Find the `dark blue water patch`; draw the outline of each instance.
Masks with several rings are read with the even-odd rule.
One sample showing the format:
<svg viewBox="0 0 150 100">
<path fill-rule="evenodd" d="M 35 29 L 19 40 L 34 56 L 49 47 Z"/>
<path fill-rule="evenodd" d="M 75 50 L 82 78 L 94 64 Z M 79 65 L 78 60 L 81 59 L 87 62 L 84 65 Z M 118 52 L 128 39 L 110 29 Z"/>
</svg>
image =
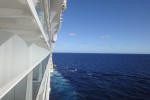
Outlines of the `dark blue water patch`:
<svg viewBox="0 0 150 100">
<path fill-rule="evenodd" d="M 58 65 L 56 67 L 57 71 L 62 74 L 65 79 L 69 80 L 69 82 L 76 92 L 77 100 L 150 100 L 150 55 L 143 55 L 113 54 L 68 54 L 58 53 L 53 55 L 54 64 Z M 55 99 L 53 100 L 57 100 L 59 99 Z M 69 99 L 72 100 L 74 99 Z"/>
<path fill-rule="evenodd" d="M 76 98 L 78 97 L 76 96 L 77 94 L 72 86 L 70 85 L 68 80 L 63 78 L 63 77 L 59 72 L 55 71 L 52 73 L 51 74 L 51 84 L 50 82 L 51 86 L 50 99 L 48 100 L 78 100 Z"/>
</svg>

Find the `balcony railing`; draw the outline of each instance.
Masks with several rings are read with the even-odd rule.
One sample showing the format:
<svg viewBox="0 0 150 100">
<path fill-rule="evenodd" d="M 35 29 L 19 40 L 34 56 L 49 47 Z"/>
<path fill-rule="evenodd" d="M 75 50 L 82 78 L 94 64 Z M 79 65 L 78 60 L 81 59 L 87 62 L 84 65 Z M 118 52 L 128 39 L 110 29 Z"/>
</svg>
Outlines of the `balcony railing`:
<svg viewBox="0 0 150 100">
<path fill-rule="evenodd" d="M 48 25 L 48 20 L 47 20 L 49 15 L 50 14 L 46 13 L 46 9 L 49 9 L 47 8 L 46 8 L 44 4 L 44 0 L 33 0 L 34 5 L 38 16 L 44 31 L 44 33 L 49 39 L 50 37 L 50 35 L 48 29 L 49 23 Z M 47 0 L 45 0 L 45 1 L 46 1 Z"/>
<path fill-rule="evenodd" d="M 43 80 L 44 82 L 46 78 L 50 78 L 48 77 L 44 77 L 44 75 L 46 71 L 47 65 L 49 58 L 49 56 L 48 56 L 39 64 L 30 72 L 17 84 L 1 99 L 0 100 L 27 100 L 28 97 L 28 92 L 32 92 L 30 93 L 29 93 L 32 97 L 31 98 L 32 100 L 36 100 L 37 95 L 39 91 L 40 85 L 41 87 L 41 83 Z M 31 76 L 31 83 L 29 84 L 28 85 L 29 79 L 28 75 L 31 74 L 32 78 Z M 31 87 L 32 88 L 31 91 L 27 90 Z M 40 100 L 42 100 L 41 98 Z"/>
</svg>

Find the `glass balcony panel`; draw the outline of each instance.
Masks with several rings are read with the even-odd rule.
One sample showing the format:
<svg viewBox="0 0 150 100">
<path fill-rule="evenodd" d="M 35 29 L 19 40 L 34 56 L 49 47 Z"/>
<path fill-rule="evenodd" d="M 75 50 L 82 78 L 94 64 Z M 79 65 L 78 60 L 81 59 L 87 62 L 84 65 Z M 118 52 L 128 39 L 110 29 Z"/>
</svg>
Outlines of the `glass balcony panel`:
<svg viewBox="0 0 150 100">
<path fill-rule="evenodd" d="M 49 58 L 49 56 L 47 56 L 42 62 L 33 69 L 32 84 L 32 96 L 33 100 L 35 100 L 37 96 L 37 94 L 39 90 L 41 83 L 43 79 L 43 78 L 46 68 Z M 28 75 L 26 76 L 15 86 L 14 85 L 14 89 L 13 87 L 1 100 L 26 100 L 27 83 Z"/>
<path fill-rule="evenodd" d="M 21 80 L 18 84 L 5 95 L 1 100 L 25 100 L 26 98 L 26 94 L 27 80 L 27 76 Z"/>
<path fill-rule="evenodd" d="M 44 7 L 43 0 L 33 0 L 35 7 L 36 10 L 41 23 L 43 27 L 44 31 L 47 36 L 49 36 L 48 32 L 48 28 L 46 16 L 47 15 L 45 10 L 44 9 L 45 5 Z"/>
<path fill-rule="evenodd" d="M 32 88 L 33 92 L 33 95 L 32 93 L 33 98 L 32 96 L 33 100 L 35 100 L 36 99 L 40 86 L 45 72 L 49 57 L 50 56 L 47 57 L 38 65 L 33 69 L 33 77 L 32 86 L 33 90 Z"/>
</svg>

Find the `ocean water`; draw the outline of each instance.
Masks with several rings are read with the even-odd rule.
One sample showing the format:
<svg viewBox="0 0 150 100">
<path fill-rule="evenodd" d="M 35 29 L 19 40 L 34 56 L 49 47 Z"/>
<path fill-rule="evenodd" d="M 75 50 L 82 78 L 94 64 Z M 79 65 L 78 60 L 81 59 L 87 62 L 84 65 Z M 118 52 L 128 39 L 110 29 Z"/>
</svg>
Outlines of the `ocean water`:
<svg viewBox="0 0 150 100">
<path fill-rule="evenodd" d="M 146 55 L 124 54 L 93 54 L 71 53 L 54 53 L 53 56 L 53 61 L 55 65 L 55 70 L 53 74 L 52 72 L 51 79 L 51 87 L 50 100 L 150 100 L 150 55 Z"/>
</svg>

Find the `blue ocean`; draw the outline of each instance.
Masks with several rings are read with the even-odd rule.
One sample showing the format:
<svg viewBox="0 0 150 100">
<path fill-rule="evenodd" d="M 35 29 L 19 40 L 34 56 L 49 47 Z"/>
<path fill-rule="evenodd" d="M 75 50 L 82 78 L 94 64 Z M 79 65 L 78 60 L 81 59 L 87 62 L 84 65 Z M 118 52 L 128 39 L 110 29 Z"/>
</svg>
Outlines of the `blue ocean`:
<svg viewBox="0 0 150 100">
<path fill-rule="evenodd" d="M 53 56 L 53 62 L 55 65 L 55 70 L 51 75 L 51 85 L 50 100 L 150 100 L 150 55 L 142 54 L 104 54 L 72 53 L 54 53 Z"/>
</svg>

